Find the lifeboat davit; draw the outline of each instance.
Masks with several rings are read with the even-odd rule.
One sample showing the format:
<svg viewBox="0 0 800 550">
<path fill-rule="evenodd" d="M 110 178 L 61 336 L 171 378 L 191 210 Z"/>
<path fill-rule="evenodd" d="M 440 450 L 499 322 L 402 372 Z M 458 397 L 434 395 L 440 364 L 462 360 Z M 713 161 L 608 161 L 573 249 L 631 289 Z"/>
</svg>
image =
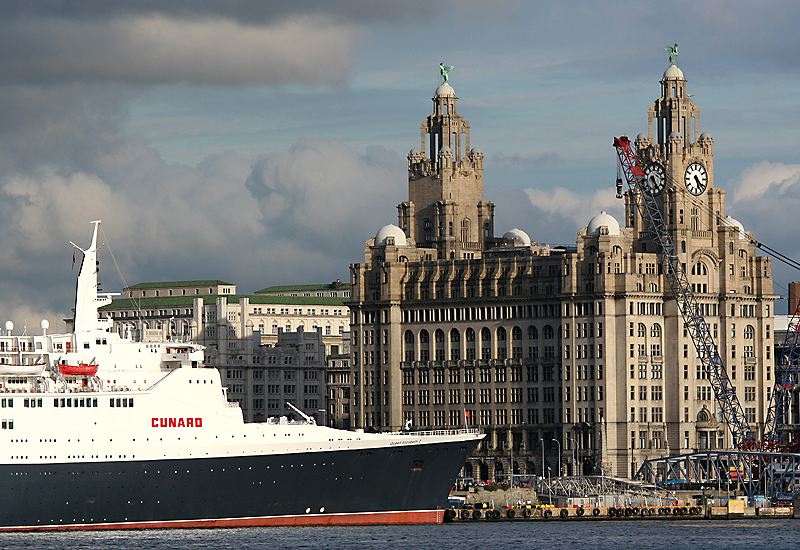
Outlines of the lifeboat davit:
<svg viewBox="0 0 800 550">
<path fill-rule="evenodd" d="M 94 376 L 98 369 L 98 365 L 83 363 L 79 363 L 78 365 L 60 364 L 59 366 L 59 370 L 62 375 L 71 376 Z"/>
</svg>

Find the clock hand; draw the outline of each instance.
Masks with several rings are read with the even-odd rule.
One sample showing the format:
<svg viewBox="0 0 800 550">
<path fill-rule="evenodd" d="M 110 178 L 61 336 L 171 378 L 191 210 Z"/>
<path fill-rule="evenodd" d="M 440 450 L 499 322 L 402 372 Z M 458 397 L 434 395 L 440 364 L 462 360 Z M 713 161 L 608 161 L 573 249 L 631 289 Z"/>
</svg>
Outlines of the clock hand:
<svg viewBox="0 0 800 550">
<path fill-rule="evenodd" d="M 699 179 L 698 174 L 697 176 L 695 173 L 694 178 L 698 186 L 702 185 L 701 184 L 701 181 Z"/>
</svg>

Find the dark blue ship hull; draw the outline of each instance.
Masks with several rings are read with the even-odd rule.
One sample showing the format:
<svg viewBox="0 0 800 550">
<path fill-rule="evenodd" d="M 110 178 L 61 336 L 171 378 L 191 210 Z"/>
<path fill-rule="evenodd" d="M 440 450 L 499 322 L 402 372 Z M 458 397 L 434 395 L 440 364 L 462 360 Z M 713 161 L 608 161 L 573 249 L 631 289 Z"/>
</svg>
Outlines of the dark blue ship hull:
<svg viewBox="0 0 800 550">
<path fill-rule="evenodd" d="M 168 460 L 0 465 L 0 530 L 19 529 L 94 529 L 237 526 L 243 525 L 421 523 L 440 521 L 455 476 L 477 444 L 476 440 L 456 442 L 295 454 Z"/>
</svg>

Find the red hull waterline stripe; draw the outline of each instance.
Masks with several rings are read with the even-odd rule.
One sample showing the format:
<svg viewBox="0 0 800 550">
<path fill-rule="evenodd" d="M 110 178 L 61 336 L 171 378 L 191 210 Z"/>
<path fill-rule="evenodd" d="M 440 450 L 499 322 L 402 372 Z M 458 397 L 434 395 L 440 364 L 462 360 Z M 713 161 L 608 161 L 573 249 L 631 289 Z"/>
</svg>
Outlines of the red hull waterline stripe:
<svg viewBox="0 0 800 550">
<path fill-rule="evenodd" d="M 343 514 L 312 514 L 304 515 L 188 520 L 107 523 L 5 527 L 0 527 L 0 532 L 19 531 L 84 530 L 156 529 L 179 528 L 224 528 L 270 526 L 308 526 L 331 525 L 365 525 L 420 524 L 442 523 L 444 516 L 444 510 L 424 510 L 420 511 L 378 512 Z"/>
</svg>

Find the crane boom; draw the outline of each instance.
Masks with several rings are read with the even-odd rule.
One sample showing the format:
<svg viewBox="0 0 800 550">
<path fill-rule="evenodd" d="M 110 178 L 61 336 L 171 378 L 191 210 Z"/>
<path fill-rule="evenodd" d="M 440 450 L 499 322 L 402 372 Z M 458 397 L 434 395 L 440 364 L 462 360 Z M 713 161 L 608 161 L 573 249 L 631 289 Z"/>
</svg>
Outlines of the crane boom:
<svg viewBox="0 0 800 550">
<path fill-rule="evenodd" d="M 762 446 L 765 450 L 779 448 L 783 439 L 783 432 L 789 420 L 792 393 L 797 385 L 800 368 L 800 319 L 800 301 L 791 319 L 788 326 L 781 357 L 776 366 L 775 383 L 771 397 L 766 419 Z"/>
<path fill-rule="evenodd" d="M 614 146 L 618 154 L 621 167 L 630 191 L 630 195 L 646 224 L 647 231 L 653 243 L 665 276 L 674 294 L 687 331 L 691 337 L 698 354 L 704 370 L 708 376 L 724 419 L 732 433 L 734 445 L 739 448 L 750 448 L 755 446 L 755 437 L 737 397 L 710 331 L 694 294 L 656 201 L 654 197 L 644 182 L 644 173 L 637 160 L 629 139 L 625 135 L 614 139 Z"/>
</svg>

